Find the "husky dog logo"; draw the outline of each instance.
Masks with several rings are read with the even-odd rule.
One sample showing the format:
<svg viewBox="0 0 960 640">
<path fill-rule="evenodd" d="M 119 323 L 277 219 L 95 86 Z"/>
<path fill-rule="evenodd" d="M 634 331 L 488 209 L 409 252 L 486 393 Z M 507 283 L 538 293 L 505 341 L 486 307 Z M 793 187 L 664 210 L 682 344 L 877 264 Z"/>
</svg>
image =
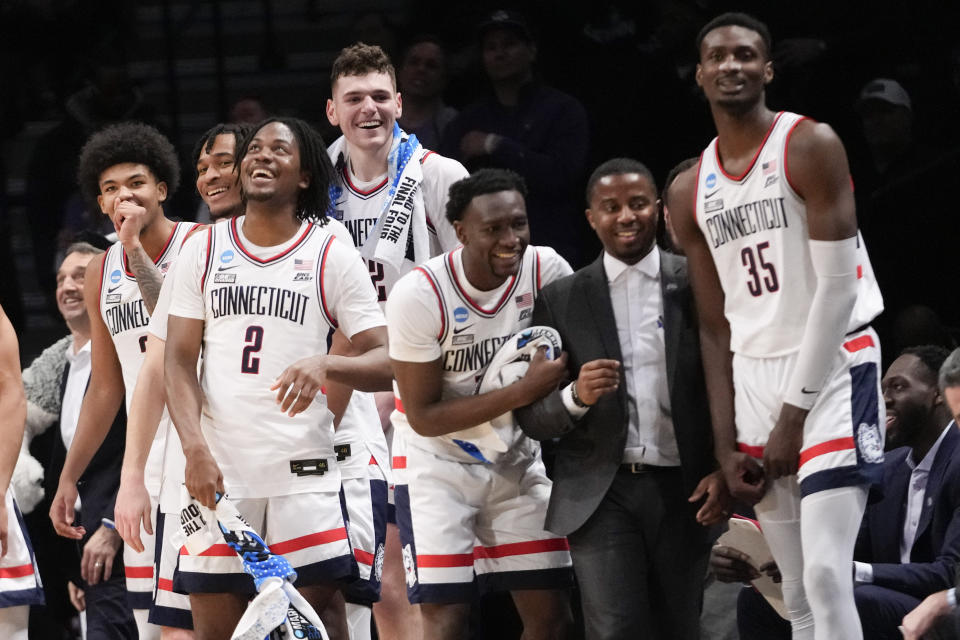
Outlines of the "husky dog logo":
<svg viewBox="0 0 960 640">
<path fill-rule="evenodd" d="M 403 562 L 406 575 L 406 582 L 408 587 L 413 587 L 417 582 L 416 569 L 410 544 L 406 544 L 402 549 Z"/>
<path fill-rule="evenodd" d="M 373 568 L 374 576 L 377 581 L 381 581 L 384 562 L 384 544 L 380 543 L 377 548 L 374 561 Z"/>
<path fill-rule="evenodd" d="M 857 430 L 857 445 L 864 460 L 868 463 L 876 463 L 882 461 L 883 457 L 883 439 L 881 435 L 877 424 L 873 424 L 861 423 Z"/>
</svg>

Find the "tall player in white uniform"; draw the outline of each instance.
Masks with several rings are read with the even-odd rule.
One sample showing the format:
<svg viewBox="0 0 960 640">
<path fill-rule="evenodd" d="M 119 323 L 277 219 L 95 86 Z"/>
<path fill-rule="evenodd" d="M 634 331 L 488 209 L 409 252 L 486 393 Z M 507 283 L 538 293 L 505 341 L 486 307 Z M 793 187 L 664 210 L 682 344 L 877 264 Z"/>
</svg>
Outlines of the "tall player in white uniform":
<svg viewBox="0 0 960 640">
<path fill-rule="evenodd" d="M 284 554 L 299 573 L 297 586 L 320 614 L 332 637 L 346 638 L 343 602 L 337 582 L 357 575 L 340 505 L 340 476 L 333 444 L 333 419 L 327 400 L 339 384 L 366 390 L 382 389 L 390 380 L 384 322 L 366 268 L 355 251 L 309 220 L 323 218 L 329 205 L 328 188 L 332 170 L 320 137 L 302 121 L 280 117 L 263 122 L 237 154 L 246 206 L 245 215 L 190 238 L 173 286 L 165 359 L 166 396 L 181 399 L 169 407 L 186 456 L 185 488 L 200 504 L 214 508 L 216 491 L 227 491 L 245 518 L 277 553 Z M 241 616 L 253 585 L 233 552 L 219 543 L 200 556 L 181 553 L 176 582 L 190 592 L 197 638 L 227 638 Z M 327 334 L 339 327 L 358 355 L 351 357 L 327 355 Z M 200 383 L 195 370 L 202 346 L 204 356 Z M 327 396 L 316 396 L 325 385 Z"/>
<path fill-rule="evenodd" d="M 0 306 L 0 637 L 10 640 L 28 640 L 29 605 L 43 604 L 44 597 L 39 575 L 29 537 L 16 503 L 10 483 L 20 450 L 24 432 L 27 405 L 20 373 L 20 360 L 16 332 Z"/>
<path fill-rule="evenodd" d="M 332 215 L 348 228 L 357 247 L 364 254 L 381 304 L 385 302 L 395 282 L 415 265 L 458 244 L 454 232 L 444 214 L 449 186 L 469 174 L 459 162 L 429 151 L 395 124 L 402 111 L 402 99 L 397 92 L 394 67 L 382 48 L 358 43 L 343 49 L 333 63 L 331 73 L 331 97 L 327 105 L 328 120 L 344 134 L 328 149 L 336 170 L 336 179 L 331 188 Z M 382 640 L 419 637 L 419 626 L 415 611 L 406 600 L 396 527 L 392 523 L 385 532 L 386 499 L 384 470 L 389 467 L 387 443 L 376 414 L 370 420 L 354 425 L 343 423 L 338 430 L 336 441 L 343 460 L 341 465 L 347 509 L 351 520 L 351 538 L 359 564 L 362 579 L 349 587 L 346 593 L 353 640 L 369 638 L 369 605 L 380 598 L 380 565 L 386 587 L 375 611 Z M 392 408 L 392 392 L 378 396 L 384 415 Z M 368 416 L 370 398 L 357 397 L 351 401 Z M 387 464 L 368 465 L 363 441 L 377 459 Z M 410 211 L 407 224 L 398 223 L 397 212 Z"/>
<path fill-rule="evenodd" d="M 397 511 L 410 601 L 421 605 L 425 637 L 447 639 L 464 638 L 475 575 L 481 590 L 510 590 L 524 625 L 524 639 L 564 638 L 571 613 L 564 588 L 572 582 L 571 563 L 566 540 L 542 529 L 550 488 L 537 446 L 516 428 L 499 446 L 488 447 L 465 431 L 547 395 L 565 374 L 564 359 L 549 361 L 538 351 L 523 379 L 502 389 L 475 395 L 475 389 L 497 347 L 528 325 L 539 288 L 573 271 L 552 248 L 529 246 L 524 180 L 511 171 L 485 169 L 451 186 L 447 214 L 463 247 L 432 259 L 399 280 L 387 304 L 391 354 L 398 392 L 394 449 Z"/>
<path fill-rule="evenodd" d="M 59 535 L 79 539 L 86 533 L 81 528 L 72 526 L 77 495 L 76 482 L 103 441 L 122 402 L 129 408 L 146 345 L 148 320 L 157 299 L 164 275 L 178 254 L 181 244 L 193 224 L 175 222 L 165 217 L 162 204 L 179 184 L 179 167 L 173 145 L 155 128 L 140 123 L 125 123 L 108 127 L 90 137 L 81 153 L 78 172 L 79 185 L 89 201 L 96 201 L 105 215 L 111 218 L 119 239 L 102 257 L 91 261 L 85 278 L 88 283 L 99 283 L 98 295 L 85 296 L 91 324 L 91 378 L 78 421 L 76 433 L 61 473 L 58 489 L 50 510 L 51 519 Z M 147 549 L 139 553 L 127 545 L 123 551 L 128 590 L 141 638 L 159 637 L 160 628 L 147 622 L 154 586 L 152 538 Z M 151 448 L 147 486 L 152 496 L 158 496 L 161 463 L 164 449 L 163 434 L 159 432 Z M 121 542 L 115 531 L 104 526 L 92 535 L 105 538 L 117 548 Z M 95 567 L 94 585 L 106 567 Z"/>
<path fill-rule="evenodd" d="M 878 482 L 883 454 L 884 407 L 879 392 L 879 342 L 869 323 L 882 311 L 882 300 L 857 226 L 851 182 L 843 145 L 830 127 L 793 114 L 772 112 L 765 104 L 765 87 L 773 78 L 769 32 L 763 23 L 743 14 L 722 14 L 700 31 L 696 78 L 710 105 L 718 136 L 703 153 L 698 167 L 682 174 L 674 184 L 672 222 L 687 258 L 700 320 L 703 357 L 715 434 L 716 452 L 732 494 L 755 504 L 756 513 L 783 577 L 783 591 L 795 638 L 862 638 L 854 601 L 850 560 L 870 485 Z"/>
</svg>

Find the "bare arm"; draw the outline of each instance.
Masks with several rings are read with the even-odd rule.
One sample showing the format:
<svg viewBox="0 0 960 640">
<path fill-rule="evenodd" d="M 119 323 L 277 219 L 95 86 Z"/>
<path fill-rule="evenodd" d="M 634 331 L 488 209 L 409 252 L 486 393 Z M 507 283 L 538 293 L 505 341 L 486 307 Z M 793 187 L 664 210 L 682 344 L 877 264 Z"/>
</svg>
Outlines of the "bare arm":
<svg viewBox="0 0 960 640">
<path fill-rule="evenodd" d="M 130 267 L 134 274 L 145 305 L 149 314 L 153 314 L 163 281 L 163 276 L 153 261 L 138 242 L 134 249 L 127 249 L 125 244 L 125 250 Z"/>
<path fill-rule="evenodd" d="M 192 496 L 205 506 L 212 509 L 216 508 L 215 491 L 224 492 L 222 475 L 201 432 L 200 419 L 202 405 L 200 387 L 196 369 L 202 343 L 204 320 L 183 317 L 170 314 L 168 324 L 168 333 L 164 357 L 164 382 L 167 397 L 177 398 L 168 408 L 181 442 L 187 462 L 185 481 Z"/>
<path fill-rule="evenodd" d="M 392 361 L 406 417 L 413 430 L 424 436 L 438 436 L 479 425 L 514 409 L 530 404 L 555 390 L 566 373 L 566 354 L 555 360 L 547 360 L 542 350 L 538 350 L 524 377 L 509 386 L 482 394 L 453 398 L 442 399 L 442 367 L 440 359 L 423 363 L 406 362 L 397 360 Z"/>
<path fill-rule="evenodd" d="M 61 472 L 58 488 L 50 510 L 50 517 L 59 535 L 80 540 L 84 532 L 82 528 L 71 526 L 74 518 L 74 506 L 77 496 L 76 483 L 102 444 L 123 402 L 125 390 L 121 368 L 112 340 L 100 314 L 98 289 L 101 278 L 102 258 L 98 256 L 92 259 L 87 268 L 85 279 L 88 284 L 85 301 L 91 327 L 91 377 L 81 408 L 74 437 Z"/>
<path fill-rule="evenodd" d="M 671 209 L 671 219 L 678 239 L 688 260 L 688 269 L 699 320 L 701 352 L 714 435 L 715 456 L 724 469 L 727 485 L 734 496 L 755 503 L 763 494 L 762 483 L 758 485 L 756 475 L 762 475 L 756 462 L 737 451 L 732 368 L 732 353 L 730 349 L 730 326 L 724 314 L 724 293 L 707 243 L 695 220 L 694 202 L 697 166 L 679 175 L 671 187 L 671 202 L 677 202 Z"/>
<path fill-rule="evenodd" d="M 18 344 L 15 331 L 4 311 L 0 307 L 0 557 L 6 555 L 8 545 L 7 518 L 5 497 L 10 481 L 20 451 L 26 417 L 26 399 L 21 377 Z"/>
</svg>

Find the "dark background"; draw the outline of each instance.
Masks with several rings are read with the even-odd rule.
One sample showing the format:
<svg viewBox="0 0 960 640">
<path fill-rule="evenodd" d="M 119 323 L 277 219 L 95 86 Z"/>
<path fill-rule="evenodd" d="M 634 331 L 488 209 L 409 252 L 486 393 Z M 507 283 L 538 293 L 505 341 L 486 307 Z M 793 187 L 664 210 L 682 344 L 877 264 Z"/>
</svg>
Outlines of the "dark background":
<svg viewBox="0 0 960 640">
<path fill-rule="evenodd" d="M 227 119 L 231 104 L 245 96 L 257 96 L 270 112 L 299 116 L 317 125 L 329 143 L 335 136 L 322 111 L 329 92 L 329 65 L 341 47 L 359 39 L 384 46 L 397 62 L 405 40 L 425 31 L 439 35 L 447 45 L 450 73 L 446 103 L 460 108 L 487 89 L 477 58 L 474 26 L 483 14 L 506 5 L 525 13 L 539 41 L 538 76 L 545 82 L 577 97 L 587 109 L 592 132 L 588 168 L 619 154 L 647 162 L 660 182 L 673 164 L 699 153 L 713 135 L 708 111 L 693 81 L 694 37 L 706 20 L 725 10 L 747 10 L 768 23 L 773 34 L 776 78 L 767 95 L 770 106 L 800 112 L 832 125 L 846 144 L 858 197 L 858 214 L 889 309 L 878 323 L 889 334 L 894 313 L 918 303 L 933 308 L 949 334 L 958 328 L 955 200 L 960 134 L 960 49 L 956 4 L 931 1 L 858 3 L 817 0 L 800 3 L 693 1 L 623 1 L 494 3 L 427 0 L 141 2 L 0 1 L 0 300 L 17 327 L 25 362 L 66 331 L 53 304 L 53 273 L 60 249 L 71 239 L 59 230 L 102 225 L 100 213 L 87 211 L 78 198 L 74 177 L 77 153 L 88 135 L 106 120 L 136 118 L 157 124 L 177 145 L 184 160 L 182 186 L 167 208 L 169 216 L 193 220 L 199 206 L 188 156 L 196 137 L 214 123 Z M 876 76 L 897 79 L 912 97 L 915 143 L 902 165 L 881 175 L 872 166 L 854 104 L 863 85 Z M 97 85 L 102 117 L 94 118 L 81 107 Z M 598 249 L 592 234 L 582 233 L 587 257 Z"/>
</svg>

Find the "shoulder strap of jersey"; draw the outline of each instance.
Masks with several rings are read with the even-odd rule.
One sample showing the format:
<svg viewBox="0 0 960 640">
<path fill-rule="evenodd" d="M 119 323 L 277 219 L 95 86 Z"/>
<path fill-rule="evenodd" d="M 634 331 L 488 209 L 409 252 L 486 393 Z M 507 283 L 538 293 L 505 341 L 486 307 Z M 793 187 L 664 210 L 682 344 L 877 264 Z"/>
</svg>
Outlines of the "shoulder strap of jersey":
<svg viewBox="0 0 960 640">
<path fill-rule="evenodd" d="M 330 249 L 335 237 L 331 234 L 326 234 L 321 247 L 320 254 L 321 258 L 317 269 L 317 283 L 318 297 L 321 312 L 329 325 L 335 329 L 338 328 L 338 324 L 327 303 L 324 284 L 324 280 L 326 273 L 326 264 Z"/>
<path fill-rule="evenodd" d="M 414 268 L 414 271 L 419 271 L 424 275 L 436 295 L 440 312 L 441 326 L 437 336 L 438 342 L 443 343 L 447 334 L 449 324 L 447 316 L 447 306 L 443 294 L 443 290 L 436 276 L 430 268 L 425 265 L 421 265 Z"/>
<path fill-rule="evenodd" d="M 206 284 L 212 268 L 213 258 L 215 252 L 214 241 L 214 228 L 212 225 L 207 227 L 206 257 L 204 270 L 201 282 L 201 293 L 205 293 Z"/>
</svg>

